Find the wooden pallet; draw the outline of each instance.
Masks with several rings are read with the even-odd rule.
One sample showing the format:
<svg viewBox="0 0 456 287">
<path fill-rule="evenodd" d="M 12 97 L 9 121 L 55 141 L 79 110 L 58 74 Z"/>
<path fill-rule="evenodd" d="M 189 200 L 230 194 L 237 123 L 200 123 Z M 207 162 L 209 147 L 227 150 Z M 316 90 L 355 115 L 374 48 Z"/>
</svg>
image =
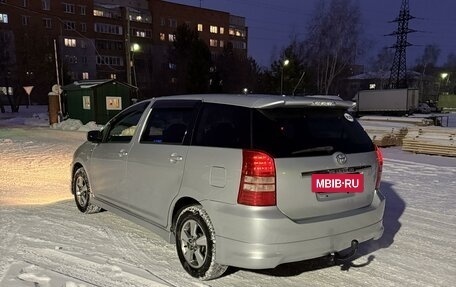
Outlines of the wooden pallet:
<svg viewBox="0 0 456 287">
<path fill-rule="evenodd" d="M 395 146 L 402 145 L 402 141 L 407 133 L 407 128 L 403 127 L 404 128 L 389 127 L 367 126 L 363 126 L 365 130 L 374 143 L 378 146 L 382 147 Z"/>
<path fill-rule="evenodd" d="M 438 155 L 456 157 L 456 129 L 451 128 L 433 127 L 424 127 L 418 128 L 409 128 L 408 134 L 406 136 L 403 140 L 402 149 L 406 151 L 434 155 Z"/>
</svg>

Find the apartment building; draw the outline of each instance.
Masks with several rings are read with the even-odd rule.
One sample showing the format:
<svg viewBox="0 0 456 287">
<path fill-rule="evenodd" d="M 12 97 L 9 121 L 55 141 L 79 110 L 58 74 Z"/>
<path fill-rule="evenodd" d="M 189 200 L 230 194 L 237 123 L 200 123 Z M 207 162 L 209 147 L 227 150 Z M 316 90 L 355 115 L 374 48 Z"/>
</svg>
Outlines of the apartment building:
<svg viewBox="0 0 456 287">
<path fill-rule="evenodd" d="M 57 82 L 57 71 L 59 75 L 59 84 L 64 85 L 81 79 L 105 79 L 114 78 L 139 87 L 145 97 L 156 96 L 153 78 L 165 69 L 172 68 L 167 53 L 175 38 L 175 31 L 178 26 L 184 23 L 199 32 L 200 37 L 209 47 L 214 58 L 221 53 L 226 45 L 230 45 L 239 53 L 247 56 L 247 43 L 248 33 L 244 17 L 235 16 L 225 12 L 184 5 L 158 0 L 85 0 L 0 0 L 0 86 L 6 86 L 6 82 L 18 90 L 23 86 L 32 84 L 38 87 L 33 93 L 43 93 Z M 55 68 L 55 54 L 58 60 L 58 69 Z"/>
</svg>

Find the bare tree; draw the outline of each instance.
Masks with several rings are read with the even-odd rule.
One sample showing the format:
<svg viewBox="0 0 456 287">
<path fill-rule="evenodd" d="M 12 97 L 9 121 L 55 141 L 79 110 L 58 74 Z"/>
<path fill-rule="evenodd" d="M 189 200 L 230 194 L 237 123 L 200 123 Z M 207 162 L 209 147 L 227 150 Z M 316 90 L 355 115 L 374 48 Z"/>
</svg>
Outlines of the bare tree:
<svg viewBox="0 0 456 287">
<path fill-rule="evenodd" d="M 394 56 L 394 50 L 388 47 L 383 47 L 378 53 L 374 59 L 373 58 L 372 67 L 373 71 L 381 71 L 379 72 L 385 71 L 389 71 L 391 68 L 393 62 Z"/>
<path fill-rule="evenodd" d="M 427 75 L 431 76 L 435 76 L 436 70 L 436 65 L 441 52 L 441 49 L 435 44 L 429 44 L 425 46 L 422 56 L 417 58 L 416 63 L 415 70 L 421 73 L 419 82 L 420 94 L 427 97 L 430 92 L 431 94 L 433 82 L 429 82 L 425 80 L 426 76 Z"/>
<path fill-rule="evenodd" d="M 361 13 L 357 2 L 350 0 L 331 0 L 328 6 L 325 1 L 320 1 L 309 24 L 306 46 L 308 47 L 307 57 L 311 62 L 316 74 L 317 91 L 321 93 L 328 94 L 337 77 L 347 71 L 351 64 L 355 63 L 357 55 L 360 54 L 361 40 Z"/>
<path fill-rule="evenodd" d="M 426 75 L 426 69 L 435 67 L 441 52 L 441 49 L 435 44 L 429 44 L 425 46 L 423 53 L 416 61 L 417 65 L 417 69 L 419 69 L 420 70 L 422 75 Z"/>
</svg>

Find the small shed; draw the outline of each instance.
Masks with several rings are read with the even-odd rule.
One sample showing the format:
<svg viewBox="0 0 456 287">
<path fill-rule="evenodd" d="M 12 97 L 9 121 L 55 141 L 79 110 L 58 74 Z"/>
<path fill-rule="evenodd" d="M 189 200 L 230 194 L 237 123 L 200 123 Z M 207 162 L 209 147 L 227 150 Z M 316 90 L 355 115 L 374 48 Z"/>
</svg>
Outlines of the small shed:
<svg viewBox="0 0 456 287">
<path fill-rule="evenodd" d="M 85 80 L 77 81 L 71 84 L 62 87 L 63 93 L 63 100 L 66 114 L 73 119 L 79 119 L 84 124 L 93 121 L 99 124 L 105 124 L 111 118 L 122 110 L 131 105 L 131 99 L 137 89 L 137 87 L 112 79 L 106 80 Z"/>
</svg>

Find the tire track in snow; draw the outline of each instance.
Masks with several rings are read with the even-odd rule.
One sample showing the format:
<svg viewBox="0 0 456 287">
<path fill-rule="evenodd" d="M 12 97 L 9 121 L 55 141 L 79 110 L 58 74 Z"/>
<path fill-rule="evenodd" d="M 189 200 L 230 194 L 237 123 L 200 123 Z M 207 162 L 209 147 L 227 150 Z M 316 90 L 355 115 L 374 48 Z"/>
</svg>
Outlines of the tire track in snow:
<svg viewBox="0 0 456 287">
<path fill-rule="evenodd" d="M 158 278 L 152 276 L 140 270 L 125 266 L 119 267 L 100 260 L 98 262 L 97 258 L 83 258 L 70 254 L 50 249 L 46 249 L 28 248 L 24 253 L 24 261 L 37 266 L 47 269 L 65 276 L 85 282 L 94 285 L 102 287 L 136 287 L 140 286 L 151 287 L 161 287 L 168 285 L 159 283 Z"/>
<path fill-rule="evenodd" d="M 110 229 L 104 228 L 110 235 L 111 240 L 113 240 L 118 249 L 125 257 L 131 263 L 159 278 L 171 286 L 180 286 L 182 282 L 181 277 L 185 276 L 187 280 L 186 286 L 209 286 L 199 281 L 194 282 L 189 282 L 188 279 L 193 280 L 198 280 L 192 278 L 183 270 L 175 252 L 170 253 L 162 249 L 168 249 L 170 244 L 157 235 L 151 233 L 150 237 L 144 233 L 149 231 L 134 232 L 134 233 L 118 229 Z M 157 237 L 151 242 L 150 239 L 152 237 Z M 153 271 L 151 270 L 150 266 L 154 266 Z M 180 273 L 182 275 L 175 276 Z"/>
</svg>

